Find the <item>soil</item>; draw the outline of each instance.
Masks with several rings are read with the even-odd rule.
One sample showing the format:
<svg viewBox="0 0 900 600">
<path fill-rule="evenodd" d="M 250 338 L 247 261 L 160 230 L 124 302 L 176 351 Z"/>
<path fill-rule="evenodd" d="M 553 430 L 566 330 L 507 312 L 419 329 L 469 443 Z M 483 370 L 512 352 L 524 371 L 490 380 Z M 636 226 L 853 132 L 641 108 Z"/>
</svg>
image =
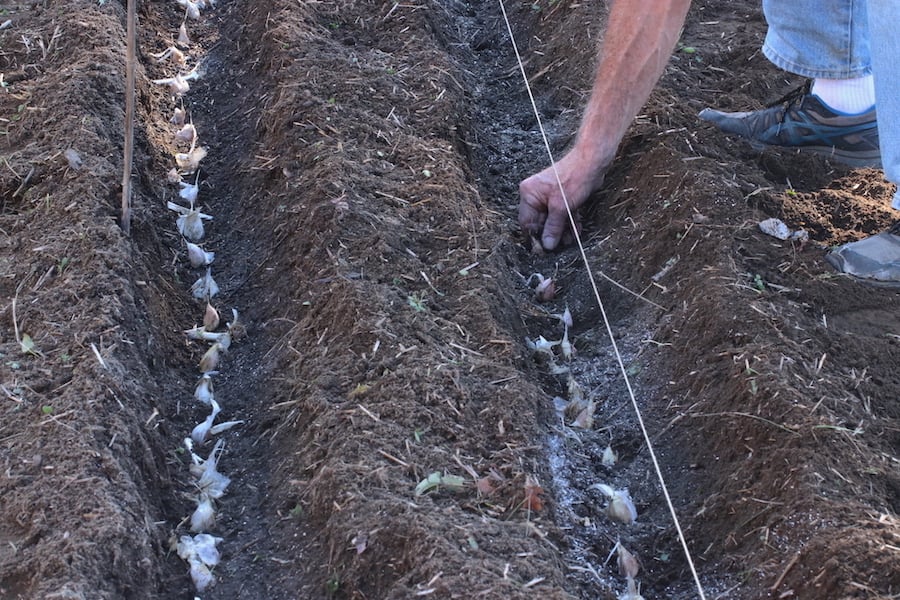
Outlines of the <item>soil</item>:
<svg viewBox="0 0 900 600">
<path fill-rule="evenodd" d="M 868 286 L 836 274 L 822 258 L 829 247 L 880 231 L 891 224 L 891 187 L 876 169 L 848 169 L 824 158 L 775 149 L 759 152 L 697 120 L 702 107 L 755 110 L 802 82 L 771 67 L 759 52 L 766 26 L 757 6 L 735 1 L 696 1 L 670 65 L 585 214 L 585 252 L 604 305 L 600 310 L 578 251 L 534 254 L 516 224 L 517 182 L 548 163 L 499 6 L 491 2 L 335 0 L 328 2 L 222 0 L 188 23 L 185 72 L 199 62 L 202 75 L 181 98 L 151 80 L 174 76 L 179 67 L 153 57 L 175 42 L 184 12 L 174 0 L 139 2 L 136 118 L 131 235 L 122 233 L 120 211 L 124 140 L 125 6 L 116 0 L 6 2 L 0 32 L 0 385 L 0 598 L 194 598 L 195 589 L 174 543 L 188 531 L 198 495 L 183 440 L 210 411 L 193 398 L 206 345 L 182 333 L 202 320 L 206 304 L 191 297 L 191 285 L 205 271 L 191 268 L 168 201 L 182 202 L 166 175 L 187 145 L 174 139 L 173 110 L 183 105 L 209 153 L 199 168 L 199 208 L 209 215 L 203 247 L 215 251 L 216 309 L 246 330 L 222 358 L 214 383 L 223 419 L 245 422 L 214 437 L 225 441 L 218 469 L 232 480 L 215 509 L 221 561 L 203 598 L 619 598 L 627 588 L 610 555 L 618 541 L 642 563 L 637 579 L 644 598 L 692 598 L 700 595 L 666 501 L 670 497 L 703 590 L 708 598 L 890 598 L 900 592 L 900 370 L 900 300 L 895 290 Z M 608 7 L 600 0 L 538 0 L 505 5 L 554 153 L 565 151 L 587 96 Z M 612 521 L 599 483 L 630 491 L 639 516 L 630 526 Z M 560 340 L 564 308 L 570 308 L 574 358 L 533 352 L 526 340 Z M 756 226 L 770 216 L 809 232 L 809 243 L 779 242 Z M 576 386 L 594 408 L 592 423 L 574 423 Z M 556 296 L 543 304 L 535 299 L 536 274 L 554 279 Z M 193 448 L 204 459 L 214 446 L 209 440 Z"/>
</svg>

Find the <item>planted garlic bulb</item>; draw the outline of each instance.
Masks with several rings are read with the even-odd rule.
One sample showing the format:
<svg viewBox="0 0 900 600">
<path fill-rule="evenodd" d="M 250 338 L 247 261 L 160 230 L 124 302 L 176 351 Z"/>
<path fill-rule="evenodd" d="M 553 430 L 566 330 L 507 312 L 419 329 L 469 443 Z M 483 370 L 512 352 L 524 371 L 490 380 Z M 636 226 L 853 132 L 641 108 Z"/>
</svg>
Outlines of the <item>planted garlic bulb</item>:
<svg viewBox="0 0 900 600">
<path fill-rule="evenodd" d="M 198 326 L 184 331 L 188 338 L 198 340 L 202 340 L 219 344 L 222 351 L 227 351 L 230 347 L 232 340 L 232 332 L 209 332 L 202 326 Z"/>
<path fill-rule="evenodd" d="M 203 300 L 208 300 L 218 294 L 219 288 L 215 281 L 211 275 L 211 269 L 207 268 L 207 273 L 193 284 L 191 289 L 193 297 Z"/>
<path fill-rule="evenodd" d="M 199 193 L 199 187 L 195 184 L 190 184 L 183 182 L 179 182 L 180 189 L 179 194 L 180 197 L 190 203 L 193 208 Z"/>
<path fill-rule="evenodd" d="M 181 176 L 176 167 L 172 167 L 167 173 L 166 179 L 168 183 L 177 184 L 181 182 Z"/>
<path fill-rule="evenodd" d="M 535 353 L 544 353 L 553 355 L 553 347 L 560 344 L 560 341 L 548 341 L 542 335 L 537 340 L 533 341 L 530 338 L 526 337 L 526 346 Z"/>
<path fill-rule="evenodd" d="M 617 559 L 617 564 L 620 575 L 630 578 L 635 578 L 640 570 L 640 565 L 638 561 L 631 552 L 630 552 L 620 543 L 616 543 Z"/>
<path fill-rule="evenodd" d="M 187 247 L 189 261 L 192 267 L 196 268 L 210 265 L 213 261 L 216 253 L 204 251 L 200 246 L 185 240 Z"/>
</svg>

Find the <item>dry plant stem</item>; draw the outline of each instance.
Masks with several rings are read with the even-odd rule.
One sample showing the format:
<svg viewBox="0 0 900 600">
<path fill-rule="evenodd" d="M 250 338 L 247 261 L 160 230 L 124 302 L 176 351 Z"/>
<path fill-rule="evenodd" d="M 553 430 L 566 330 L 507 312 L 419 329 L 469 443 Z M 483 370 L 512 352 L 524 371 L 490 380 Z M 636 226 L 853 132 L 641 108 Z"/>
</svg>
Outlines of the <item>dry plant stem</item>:
<svg viewBox="0 0 900 600">
<path fill-rule="evenodd" d="M 136 0 L 127 0 L 127 28 L 125 106 L 125 131 L 122 188 L 121 227 L 126 236 L 130 236 L 132 184 L 131 173 L 133 161 L 135 103 L 135 78 L 134 74 L 136 23 Z"/>
</svg>

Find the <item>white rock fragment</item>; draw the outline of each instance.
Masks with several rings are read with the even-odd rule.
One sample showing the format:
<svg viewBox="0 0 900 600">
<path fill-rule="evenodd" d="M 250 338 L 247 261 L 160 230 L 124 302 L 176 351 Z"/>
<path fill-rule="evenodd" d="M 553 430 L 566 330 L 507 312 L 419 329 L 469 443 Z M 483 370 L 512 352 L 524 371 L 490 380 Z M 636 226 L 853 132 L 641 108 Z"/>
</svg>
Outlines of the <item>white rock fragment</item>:
<svg viewBox="0 0 900 600">
<path fill-rule="evenodd" d="M 760 222 L 758 226 L 763 233 L 784 241 L 790 240 L 794 241 L 805 242 L 810 238 L 808 232 L 802 229 L 794 231 L 789 228 L 781 219 L 771 218 Z"/>
</svg>

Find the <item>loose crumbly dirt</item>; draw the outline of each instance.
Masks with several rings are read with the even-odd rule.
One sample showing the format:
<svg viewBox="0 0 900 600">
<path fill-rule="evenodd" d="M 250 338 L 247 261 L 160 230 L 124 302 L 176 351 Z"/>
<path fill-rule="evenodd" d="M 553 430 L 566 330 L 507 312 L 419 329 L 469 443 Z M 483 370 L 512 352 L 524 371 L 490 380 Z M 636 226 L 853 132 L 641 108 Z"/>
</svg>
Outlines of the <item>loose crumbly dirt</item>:
<svg viewBox="0 0 900 600">
<path fill-rule="evenodd" d="M 248 330 L 225 357 L 215 384 L 225 417 L 247 422 L 227 432 L 220 470 L 234 480 L 217 508 L 222 560 L 207 598 L 619 598 L 626 582 L 607 557 L 618 540 L 639 558 L 641 594 L 648 599 L 698 596 L 584 267 L 574 250 L 534 256 L 515 224 L 518 181 L 547 162 L 498 6 L 490 2 L 337 0 L 329 2 L 222 0 L 189 25 L 188 68 L 202 60 L 204 75 L 182 99 L 209 154 L 200 167 L 200 206 L 211 215 L 204 246 L 217 252 L 212 271 L 222 291 L 213 301 L 226 317 L 236 307 Z M 877 170 L 853 169 L 790 151 L 758 152 L 696 120 L 700 108 L 756 109 L 801 82 L 771 67 L 758 52 L 766 26 L 756 5 L 696 1 L 667 73 L 623 143 L 618 160 L 586 212 L 585 245 L 609 321 L 707 598 L 889 598 L 900 592 L 900 373 L 900 300 L 894 290 L 869 287 L 835 274 L 822 258 L 827 248 L 888 227 L 892 188 Z M 201 273 L 189 267 L 168 201 L 178 190 L 165 179 L 178 146 L 169 117 L 180 102 L 149 80 L 173 76 L 175 67 L 150 57 L 174 42 L 183 14 L 174 0 L 140 1 L 134 214 L 130 238 L 118 223 L 123 143 L 125 26 L 123 2 L 9 2 L 2 7 L 0 117 L 0 598 L 191 598 L 194 589 L 172 541 L 186 532 L 195 497 L 182 440 L 208 412 L 191 398 L 205 346 L 182 335 L 204 315 L 188 288 Z M 507 2 L 513 27 L 555 154 L 564 152 L 586 98 L 608 7 L 600 0 Z M 555 407 L 569 399 L 568 378 L 526 347 L 526 338 L 560 339 L 565 306 L 572 311 L 575 358 L 562 364 L 597 407 L 590 429 L 575 428 Z M 631 491 L 639 519 L 627 527 L 608 520 L 599 482 Z M 766 237 L 755 225 L 771 215 L 811 234 L 803 246 Z M 548 304 L 534 301 L 532 273 L 554 278 L 559 292 Z M 464 480 L 417 496 L 416 485 L 434 472 Z M 607 445 L 619 454 L 614 467 L 600 461 Z"/>
</svg>

